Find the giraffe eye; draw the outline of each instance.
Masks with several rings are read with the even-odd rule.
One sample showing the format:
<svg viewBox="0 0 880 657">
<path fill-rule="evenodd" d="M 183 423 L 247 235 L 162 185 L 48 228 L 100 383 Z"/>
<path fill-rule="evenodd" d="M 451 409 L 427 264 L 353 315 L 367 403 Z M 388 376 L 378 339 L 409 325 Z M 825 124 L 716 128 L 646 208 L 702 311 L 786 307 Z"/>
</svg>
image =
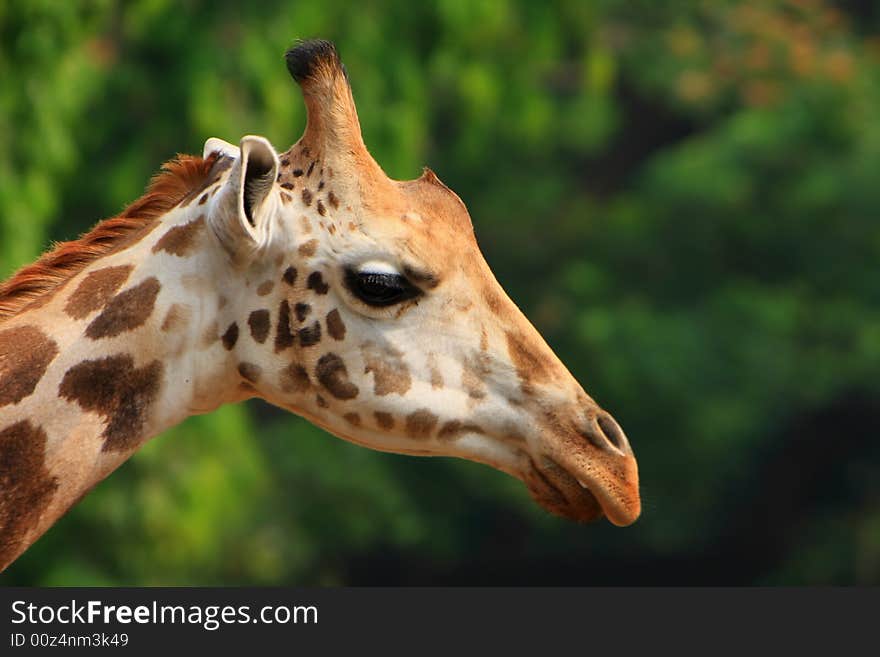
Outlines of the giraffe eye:
<svg viewBox="0 0 880 657">
<path fill-rule="evenodd" d="M 414 298 L 422 292 L 403 276 L 397 273 L 366 271 L 357 272 L 349 268 L 346 272 L 345 279 L 346 285 L 353 295 L 368 305 L 376 307 L 390 306 Z"/>
</svg>

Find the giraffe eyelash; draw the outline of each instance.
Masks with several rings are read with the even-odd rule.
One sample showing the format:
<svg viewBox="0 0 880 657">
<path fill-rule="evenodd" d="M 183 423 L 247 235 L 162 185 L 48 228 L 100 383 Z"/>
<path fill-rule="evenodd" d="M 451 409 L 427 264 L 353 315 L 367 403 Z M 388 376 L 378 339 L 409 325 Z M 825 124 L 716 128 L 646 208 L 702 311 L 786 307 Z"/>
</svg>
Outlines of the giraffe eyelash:
<svg viewBox="0 0 880 657">
<path fill-rule="evenodd" d="M 352 294 L 363 303 L 373 307 L 385 307 L 397 304 L 414 298 L 422 294 L 421 290 L 415 286 L 404 276 L 396 272 L 363 270 L 359 271 L 350 268 L 345 271 L 345 285 Z"/>
</svg>

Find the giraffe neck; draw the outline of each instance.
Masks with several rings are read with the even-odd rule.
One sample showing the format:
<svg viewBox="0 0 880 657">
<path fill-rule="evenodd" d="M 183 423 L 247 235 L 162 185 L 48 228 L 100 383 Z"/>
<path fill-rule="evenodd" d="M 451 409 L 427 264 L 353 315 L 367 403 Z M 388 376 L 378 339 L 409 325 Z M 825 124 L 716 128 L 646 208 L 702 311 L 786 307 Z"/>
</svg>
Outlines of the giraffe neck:
<svg viewBox="0 0 880 657">
<path fill-rule="evenodd" d="M 20 314 L 0 322 L 0 570 L 10 563 L 75 503 L 149 439 L 193 414 L 207 412 L 224 403 L 248 396 L 230 370 L 237 333 L 232 323 L 223 323 L 224 307 L 232 304 L 214 290 L 223 289 L 223 267 L 210 243 L 215 238 L 197 208 L 176 210 L 160 220 L 135 246 L 99 259 Z"/>
</svg>

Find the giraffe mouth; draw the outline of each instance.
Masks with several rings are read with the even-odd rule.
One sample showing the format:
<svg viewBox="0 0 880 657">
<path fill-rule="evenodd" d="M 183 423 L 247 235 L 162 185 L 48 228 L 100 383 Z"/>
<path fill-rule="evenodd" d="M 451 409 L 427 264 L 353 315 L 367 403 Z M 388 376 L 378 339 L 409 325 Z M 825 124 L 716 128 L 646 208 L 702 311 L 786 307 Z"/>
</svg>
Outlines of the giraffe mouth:
<svg viewBox="0 0 880 657">
<path fill-rule="evenodd" d="M 537 503 L 549 512 L 570 520 L 583 523 L 596 521 L 604 516 L 605 512 L 597 496 L 587 484 L 583 484 L 575 477 L 570 474 L 560 465 L 551 459 L 543 456 L 540 467 L 532 461 L 530 470 L 524 479 L 530 493 Z"/>
</svg>

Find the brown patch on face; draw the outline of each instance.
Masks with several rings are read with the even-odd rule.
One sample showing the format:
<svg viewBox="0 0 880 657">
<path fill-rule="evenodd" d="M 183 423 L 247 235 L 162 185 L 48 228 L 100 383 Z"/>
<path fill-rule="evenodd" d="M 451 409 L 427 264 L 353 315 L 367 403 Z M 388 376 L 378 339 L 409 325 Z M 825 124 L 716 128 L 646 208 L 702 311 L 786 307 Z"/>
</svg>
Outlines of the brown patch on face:
<svg viewBox="0 0 880 657">
<path fill-rule="evenodd" d="M 319 407 L 324 408 L 328 408 L 329 406 L 328 402 L 325 399 L 325 398 L 320 395 L 316 395 L 316 403 Z"/>
<path fill-rule="evenodd" d="M 134 287 L 120 293 L 107 303 L 103 311 L 90 323 L 85 332 L 86 336 L 92 339 L 98 339 L 112 337 L 124 332 L 130 331 L 144 324 L 151 315 L 161 286 L 157 278 L 150 277 Z"/>
<path fill-rule="evenodd" d="M 234 347 L 238 339 L 239 331 L 237 324 L 238 323 L 232 322 L 222 336 L 222 341 L 225 348 L 229 351 Z"/>
<path fill-rule="evenodd" d="M 335 234 L 337 229 L 335 224 L 330 224 L 328 228 L 329 233 L 332 235 L 334 235 Z"/>
<path fill-rule="evenodd" d="M 293 345 L 295 337 L 291 330 L 290 317 L 290 306 L 286 299 L 280 303 L 278 320 L 277 325 L 274 350 L 277 353 Z"/>
<path fill-rule="evenodd" d="M 176 226 L 170 229 L 156 242 L 152 248 L 153 253 L 164 251 L 176 256 L 185 256 L 192 252 L 197 245 L 205 224 L 205 215 L 200 215 L 197 219 L 184 225 Z"/>
<path fill-rule="evenodd" d="M 311 311 L 310 305 L 305 303 L 296 303 L 294 307 L 294 311 L 297 318 L 299 322 L 303 322 Z"/>
<path fill-rule="evenodd" d="M 0 407 L 18 402 L 32 394 L 45 373 L 49 365 L 59 352 L 58 345 L 35 326 L 22 326 L 0 331 Z"/>
<path fill-rule="evenodd" d="M 506 333 L 509 357 L 517 369 L 517 373 L 523 385 L 549 380 L 550 374 L 545 361 L 537 357 L 527 346 L 521 334 L 512 332 Z"/>
<path fill-rule="evenodd" d="M 293 197 L 287 192 L 282 190 L 281 195 L 282 203 L 286 205 L 290 204 L 293 200 Z"/>
<path fill-rule="evenodd" d="M 124 265 L 120 266 L 108 267 L 90 273 L 82 280 L 68 299 L 63 310 L 71 317 L 75 319 L 82 319 L 91 313 L 103 307 L 107 302 L 125 282 L 133 269 L 133 265 Z"/>
<path fill-rule="evenodd" d="M 308 373 L 301 364 L 294 362 L 289 365 L 282 370 L 280 376 L 280 381 L 281 389 L 287 393 L 301 393 L 306 391 L 311 387 L 311 383 Z"/>
<path fill-rule="evenodd" d="M 419 269 L 411 266 L 405 266 L 403 271 L 406 277 L 413 282 L 420 286 L 432 289 L 436 288 L 440 282 L 440 278 L 435 274 L 429 271 L 423 269 Z"/>
<path fill-rule="evenodd" d="M 316 294 L 321 295 L 327 294 L 329 287 L 324 281 L 321 272 L 315 271 L 310 274 L 307 280 L 307 288 L 313 290 Z"/>
<path fill-rule="evenodd" d="M 96 412 L 106 420 L 106 426 L 102 434 L 105 440 L 102 451 L 127 451 L 137 446 L 143 437 L 142 433 L 150 408 L 158 395 L 162 372 L 162 365 L 157 359 L 139 369 L 135 368 L 133 358 L 127 355 L 117 355 L 94 360 L 87 360 L 72 367 L 65 374 L 59 387 L 60 396 L 79 405 L 83 410 Z"/>
<path fill-rule="evenodd" d="M 429 370 L 430 382 L 433 389 L 442 389 L 444 386 L 444 382 L 438 366 L 436 354 L 430 352 L 427 362 Z"/>
<path fill-rule="evenodd" d="M 297 271 L 294 267 L 290 266 L 285 271 L 283 275 L 283 279 L 285 283 L 291 286 L 295 284 L 297 276 Z"/>
<path fill-rule="evenodd" d="M 270 312 L 266 309 L 262 309 L 251 312 L 248 319 L 248 323 L 252 337 L 258 343 L 263 344 L 268 336 L 270 328 Z"/>
<path fill-rule="evenodd" d="M 358 387 L 349 381 L 347 369 L 343 360 L 337 355 L 331 352 L 323 355 L 317 363 L 315 374 L 319 383 L 338 399 L 346 400 L 355 398 L 359 393 Z"/>
<path fill-rule="evenodd" d="M 298 252 L 300 256 L 305 257 L 310 257 L 314 255 L 317 249 L 319 243 L 317 239 L 313 239 L 301 244 L 298 248 Z"/>
<path fill-rule="evenodd" d="M 489 360 L 486 354 L 481 352 L 471 357 L 466 357 L 463 362 L 462 381 L 462 386 L 471 399 L 483 399 L 486 395 L 486 388 L 485 381 L 489 374 Z"/>
<path fill-rule="evenodd" d="M 321 200 L 319 199 L 316 204 L 316 208 L 318 212 L 321 216 L 325 216 L 326 214 L 326 208 Z"/>
<path fill-rule="evenodd" d="M 357 225 L 353 222 L 349 221 L 347 226 L 349 231 L 354 231 L 357 229 Z"/>
<path fill-rule="evenodd" d="M 364 348 L 363 354 L 365 365 L 364 373 L 368 374 L 372 371 L 374 379 L 374 393 L 378 396 L 383 396 L 392 393 L 405 394 L 411 386 L 411 378 L 409 369 L 402 359 L 402 353 L 390 347 L 381 352 L 372 345 L 368 343 Z"/>
<path fill-rule="evenodd" d="M 298 332 L 298 336 L 302 347 L 307 347 L 312 346 L 320 342 L 321 338 L 321 324 L 316 320 L 311 326 L 302 328 Z"/>
<path fill-rule="evenodd" d="M 304 235 L 308 235 L 311 234 L 312 228 L 311 224 L 308 218 L 304 215 L 300 217 L 300 222 L 301 230 Z"/>
<path fill-rule="evenodd" d="M 395 423 L 393 417 L 390 413 L 378 411 L 373 413 L 377 424 L 381 429 L 385 430 L 389 430 L 393 428 Z"/>
<path fill-rule="evenodd" d="M 359 414 L 354 412 L 344 413 L 343 418 L 351 425 L 357 427 L 361 427 L 361 419 Z"/>
<path fill-rule="evenodd" d="M 326 323 L 328 332 L 335 340 L 340 341 L 344 339 L 346 332 L 346 327 L 337 309 L 334 309 L 326 315 Z"/>
<path fill-rule="evenodd" d="M 327 196 L 329 204 L 335 209 L 338 209 L 339 205 L 338 199 L 332 190 L 329 191 Z"/>
<path fill-rule="evenodd" d="M 307 188 L 303 188 L 301 195 L 302 201 L 306 206 L 310 206 L 313 198 L 312 192 Z"/>
<path fill-rule="evenodd" d="M 176 303 L 171 306 L 167 312 L 160 328 L 163 332 L 172 333 L 182 330 L 188 323 L 190 316 L 189 308 Z"/>
<path fill-rule="evenodd" d="M 303 174 L 303 170 L 299 168 L 295 168 L 297 169 L 293 169 L 292 174 L 295 177 L 301 177 Z"/>
<path fill-rule="evenodd" d="M 257 383 L 261 376 L 262 371 L 259 365 L 248 362 L 241 362 L 238 366 L 238 372 L 244 379 L 251 383 Z"/>
<path fill-rule="evenodd" d="M 217 321 L 213 321 L 206 327 L 202 336 L 202 345 L 206 347 L 210 346 L 219 340 Z"/>
<path fill-rule="evenodd" d="M 406 432 L 409 437 L 418 440 L 425 440 L 430 437 L 439 420 L 437 416 L 426 409 L 421 409 L 412 413 L 406 417 L 405 426 Z"/>
<path fill-rule="evenodd" d="M 37 525 L 41 516 L 48 506 L 58 486 L 57 478 L 51 476 L 45 465 L 45 451 L 47 436 L 43 428 L 33 426 L 29 421 L 23 420 L 9 426 L 0 431 L 0 520 L 0 569 L 2 569 L 19 554 L 24 547 L 22 543 L 31 529 Z"/>
<path fill-rule="evenodd" d="M 503 314 L 502 312 L 503 302 L 501 297 L 493 290 L 489 288 L 485 288 L 483 294 L 484 300 L 490 311 L 497 315 Z"/>
<path fill-rule="evenodd" d="M 281 185 L 281 187 L 287 190 L 293 190 L 295 186 L 296 185 L 292 182 L 286 182 Z"/>
<path fill-rule="evenodd" d="M 483 429 L 477 425 L 470 423 L 464 423 L 458 420 L 451 420 L 443 424 L 437 435 L 439 440 L 450 441 L 454 440 L 467 433 L 471 433 L 484 434 Z"/>
<path fill-rule="evenodd" d="M 271 293 L 274 288 L 275 282 L 268 279 L 259 285 L 256 291 L 258 296 L 266 296 Z"/>
<path fill-rule="evenodd" d="M 311 176 L 315 166 L 316 162 L 317 161 L 312 161 L 310 164 L 306 173 L 306 177 L 310 177 Z"/>
</svg>

